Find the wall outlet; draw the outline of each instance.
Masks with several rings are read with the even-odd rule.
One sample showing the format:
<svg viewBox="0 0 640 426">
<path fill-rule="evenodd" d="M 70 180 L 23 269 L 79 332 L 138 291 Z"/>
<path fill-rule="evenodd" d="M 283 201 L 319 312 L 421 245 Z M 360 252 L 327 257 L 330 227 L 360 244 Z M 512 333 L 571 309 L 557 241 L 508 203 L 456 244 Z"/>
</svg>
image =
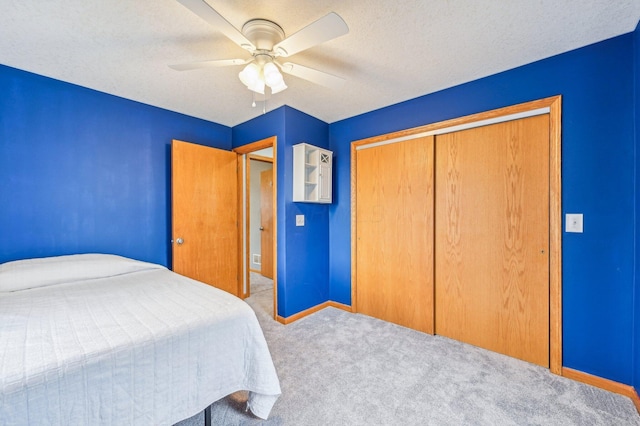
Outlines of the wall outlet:
<svg viewBox="0 0 640 426">
<path fill-rule="evenodd" d="M 583 214 L 566 214 L 565 221 L 565 231 L 569 233 L 569 232 L 574 233 L 583 233 Z"/>
<path fill-rule="evenodd" d="M 305 226 L 305 216 L 303 215 L 296 215 L 296 226 L 301 227 L 301 226 Z"/>
</svg>

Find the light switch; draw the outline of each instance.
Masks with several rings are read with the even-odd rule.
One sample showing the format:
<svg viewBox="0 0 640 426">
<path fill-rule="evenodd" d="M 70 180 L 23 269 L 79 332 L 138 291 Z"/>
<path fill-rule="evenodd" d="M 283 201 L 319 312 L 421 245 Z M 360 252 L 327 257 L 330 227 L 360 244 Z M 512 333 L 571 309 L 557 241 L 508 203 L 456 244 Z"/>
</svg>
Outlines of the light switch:
<svg viewBox="0 0 640 426">
<path fill-rule="evenodd" d="M 303 215 L 296 215 L 296 226 L 298 227 L 305 226 L 305 216 Z"/>
<path fill-rule="evenodd" d="M 574 233 L 583 233 L 583 214 L 566 214 L 565 221 L 565 231 L 569 233 L 569 232 Z"/>
</svg>

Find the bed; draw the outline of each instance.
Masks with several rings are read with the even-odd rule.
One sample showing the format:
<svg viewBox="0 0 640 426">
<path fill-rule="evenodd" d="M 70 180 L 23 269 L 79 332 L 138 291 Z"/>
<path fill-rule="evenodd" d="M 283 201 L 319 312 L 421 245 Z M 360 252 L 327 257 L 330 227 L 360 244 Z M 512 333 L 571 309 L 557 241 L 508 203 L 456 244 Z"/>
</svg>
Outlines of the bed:
<svg viewBox="0 0 640 426">
<path fill-rule="evenodd" d="M 225 292 L 174 273 L 162 266 L 112 255 L 85 254 L 8 262 L 0 266 L 0 425 L 80 425 L 117 424 L 170 425 L 199 413 L 215 401 L 239 390 L 250 391 L 246 409 L 265 420 L 280 393 L 279 381 L 264 336 L 253 311 L 245 302 Z"/>
</svg>

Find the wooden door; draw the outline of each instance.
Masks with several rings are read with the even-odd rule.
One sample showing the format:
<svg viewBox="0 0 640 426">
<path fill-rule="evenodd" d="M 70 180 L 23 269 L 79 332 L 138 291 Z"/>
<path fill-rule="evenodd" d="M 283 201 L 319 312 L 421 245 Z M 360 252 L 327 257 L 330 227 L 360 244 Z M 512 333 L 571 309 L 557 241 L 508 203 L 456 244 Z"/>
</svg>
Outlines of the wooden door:
<svg viewBox="0 0 640 426">
<path fill-rule="evenodd" d="M 435 250 L 436 288 L 436 333 L 494 351 L 544 366 L 549 366 L 549 122 L 548 114 L 443 135 L 436 138 L 436 242 Z"/>
<path fill-rule="evenodd" d="M 433 136 L 408 141 L 356 150 L 356 273 L 356 308 L 358 312 L 428 333 L 434 333 L 433 288 L 433 200 L 434 196 L 433 175 Z"/>
<path fill-rule="evenodd" d="M 239 295 L 239 249 L 238 236 L 237 155 L 232 152 L 174 140 L 172 144 L 172 228 L 173 250 L 173 270 L 178 273 L 214 286 L 235 295 Z"/>
<path fill-rule="evenodd" d="M 267 278 L 273 279 L 273 169 L 260 172 L 260 212 L 261 216 L 260 220 L 261 238 L 261 275 Z"/>
</svg>

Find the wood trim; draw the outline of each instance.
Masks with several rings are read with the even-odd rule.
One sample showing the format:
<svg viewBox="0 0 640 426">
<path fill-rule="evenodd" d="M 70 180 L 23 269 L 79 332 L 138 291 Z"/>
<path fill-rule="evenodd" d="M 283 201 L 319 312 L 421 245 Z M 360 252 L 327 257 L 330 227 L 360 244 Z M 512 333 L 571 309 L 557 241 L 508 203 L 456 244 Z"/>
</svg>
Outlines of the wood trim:
<svg viewBox="0 0 640 426">
<path fill-rule="evenodd" d="M 237 221 L 237 249 L 238 263 L 237 263 L 239 270 L 237 276 L 237 296 L 243 299 L 249 296 L 245 295 L 242 277 L 244 269 L 243 252 L 243 233 L 238 231 L 242 229 L 243 204 L 242 175 L 241 171 L 242 169 L 242 157 L 237 155 L 236 160 L 237 194 L 237 212 L 238 216 Z"/>
<path fill-rule="evenodd" d="M 249 160 L 261 161 L 262 162 L 273 163 L 273 158 L 261 156 L 253 154 L 249 154 L 248 156 Z"/>
<path fill-rule="evenodd" d="M 274 159 L 276 158 L 275 153 L 275 149 L 277 138 L 276 136 L 272 136 L 267 138 L 238 147 L 232 149 L 232 151 L 240 155 L 248 154 L 265 148 L 274 147 Z"/>
<path fill-rule="evenodd" d="M 278 231 L 277 233 L 278 223 L 277 208 L 278 202 L 277 193 L 278 195 L 277 186 L 278 179 L 277 166 L 277 137 L 275 136 L 269 138 L 271 141 L 271 145 L 273 149 L 273 157 L 272 161 L 273 167 L 273 224 L 273 296 L 273 317 L 275 320 L 278 316 L 277 302 L 278 298 L 277 287 L 278 262 L 277 261 L 278 257 L 277 253 Z"/>
<path fill-rule="evenodd" d="M 353 312 L 351 306 L 346 305 L 336 302 L 332 301 L 328 301 L 317 305 L 293 315 L 286 317 L 277 316 L 276 320 L 282 324 L 287 325 L 312 314 L 328 307 L 331 307 L 343 310 L 351 313 Z"/>
<path fill-rule="evenodd" d="M 542 108 L 551 107 L 561 96 L 555 96 L 533 101 L 501 108 L 443 121 L 409 129 L 359 140 L 352 142 L 356 147 L 389 140 L 437 130 L 466 124 L 524 112 Z"/>
<path fill-rule="evenodd" d="M 244 159 L 244 187 L 240 187 L 242 192 L 244 192 L 245 200 L 245 209 L 243 213 L 245 220 L 244 233 L 245 233 L 243 241 L 246 241 L 245 253 L 245 257 L 243 261 L 243 269 L 245 272 L 244 280 L 246 284 L 246 290 L 243 294 L 245 299 L 251 296 L 250 285 L 250 274 L 249 265 L 251 264 L 250 259 L 250 213 L 251 209 L 250 200 L 250 157 L 248 154 Z M 239 161 L 242 161 L 242 156 L 238 155 Z"/>
<path fill-rule="evenodd" d="M 357 290 L 356 286 L 357 278 L 357 264 L 356 260 L 357 256 L 356 252 L 357 248 L 356 238 L 357 234 L 356 207 L 356 191 L 357 161 L 356 157 L 357 153 L 355 143 L 351 143 L 351 163 L 350 184 L 351 198 L 350 202 L 351 216 L 351 297 L 351 304 L 353 312 L 357 312 Z"/>
<path fill-rule="evenodd" d="M 546 98 L 550 103 L 549 121 L 550 125 L 549 181 L 550 191 L 549 197 L 550 207 L 549 218 L 550 224 L 549 246 L 550 300 L 549 312 L 550 318 L 550 371 L 555 374 L 561 374 L 562 368 L 562 206 L 561 197 L 562 193 L 561 184 L 561 95 L 550 98 Z"/>
<path fill-rule="evenodd" d="M 356 147 L 414 135 L 422 133 L 528 111 L 543 108 L 549 108 L 550 128 L 549 179 L 550 239 L 549 255 L 550 285 L 550 342 L 549 367 L 551 372 L 555 374 L 561 374 L 562 368 L 562 243 L 561 164 L 561 94 L 537 100 L 457 118 L 369 138 L 353 141 L 351 145 L 351 258 L 352 307 L 353 312 L 357 312 L 356 286 L 357 286 L 355 257 L 357 246 L 355 239 L 356 231 L 355 215 L 357 204 L 355 188 L 357 184 L 356 179 Z"/>
<path fill-rule="evenodd" d="M 277 221 L 278 223 L 277 211 L 277 136 L 272 136 L 267 138 L 235 148 L 232 151 L 236 153 L 240 159 L 242 155 L 247 155 L 247 166 L 248 168 L 250 158 L 259 159 L 263 161 L 269 160 L 273 165 L 273 172 L 274 176 L 273 185 L 273 193 L 274 197 L 273 208 L 273 231 L 274 233 L 273 244 L 273 316 L 274 320 L 278 320 L 277 309 L 277 234 Z M 249 153 L 270 147 L 273 147 L 273 158 L 262 157 L 255 155 Z M 247 252 L 244 260 L 248 266 L 249 246 L 247 243 Z M 247 266 L 247 282 L 249 282 L 249 269 Z M 250 178 L 250 174 L 247 170 L 246 180 Z M 248 227 L 245 231 L 245 236 L 248 235 Z M 249 207 L 247 200 L 247 208 Z M 247 227 L 249 223 L 247 219 Z M 250 293 L 249 289 L 246 293 Z"/>
<path fill-rule="evenodd" d="M 561 375 L 566 378 L 590 385 L 602 389 L 625 396 L 631 398 L 635 405 L 637 410 L 640 412 L 640 400 L 634 387 L 604 378 L 569 368 L 563 367 L 561 370 Z"/>
<path fill-rule="evenodd" d="M 252 272 L 260 274 L 261 272 L 260 270 L 256 270 L 256 269 L 249 268 L 249 272 Z"/>
<path fill-rule="evenodd" d="M 332 301 L 327 301 L 329 302 L 325 302 L 329 308 L 330 307 L 331 307 L 343 310 L 350 313 L 353 313 L 352 307 L 341 303 Z"/>
<path fill-rule="evenodd" d="M 246 218 L 245 235 L 250 236 L 250 222 L 249 218 L 250 214 L 250 201 L 251 197 L 250 193 L 251 183 L 251 165 L 250 167 L 251 160 L 261 161 L 263 162 L 274 163 L 274 159 L 272 158 L 256 155 L 250 153 L 245 156 L 245 186 L 246 191 L 245 195 L 246 209 L 244 214 Z M 247 287 L 247 291 L 243 293 L 243 298 L 247 298 L 251 296 L 250 287 L 250 274 L 251 270 L 248 266 L 252 263 L 250 260 L 251 253 L 250 252 L 250 242 L 248 242 L 246 247 L 245 260 L 247 267 L 245 279 L 248 284 Z M 276 219 L 274 216 L 274 223 Z M 240 154 L 238 158 L 241 158 Z M 260 272 L 259 270 L 254 272 Z"/>
</svg>

